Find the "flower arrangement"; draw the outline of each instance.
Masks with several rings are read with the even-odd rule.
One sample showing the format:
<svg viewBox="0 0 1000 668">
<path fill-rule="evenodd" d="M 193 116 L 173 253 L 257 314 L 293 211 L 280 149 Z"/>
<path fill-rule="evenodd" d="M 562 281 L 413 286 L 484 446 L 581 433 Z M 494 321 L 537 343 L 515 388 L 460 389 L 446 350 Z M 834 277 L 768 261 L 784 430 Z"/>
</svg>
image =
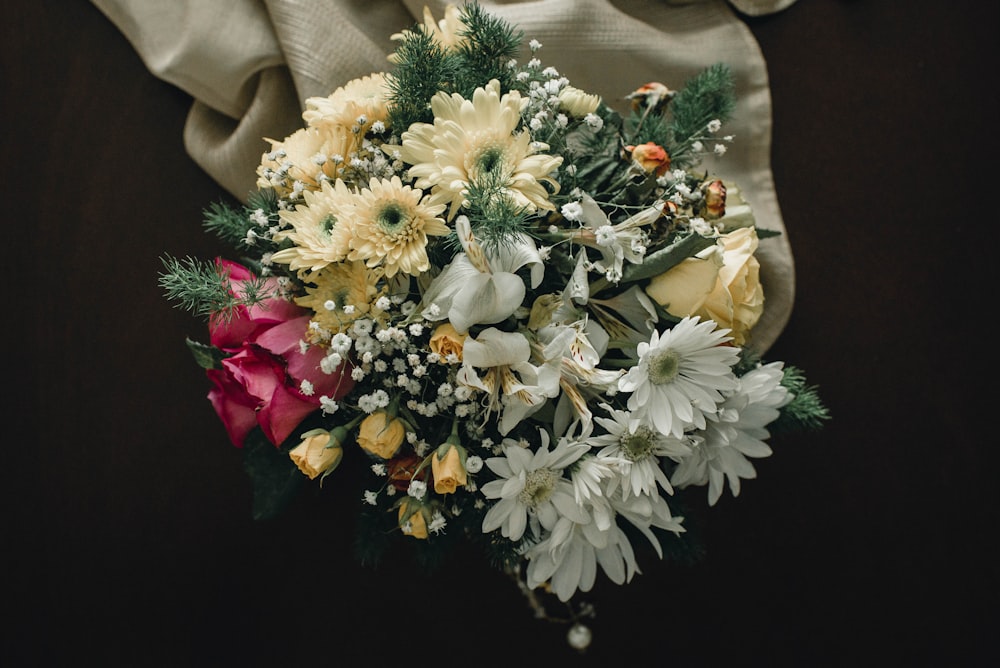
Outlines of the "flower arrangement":
<svg viewBox="0 0 1000 668">
<path fill-rule="evenodd" d="M 366 563 L 399 542 L 428 555 L 464 539 L 481 545 L 490 562 L 512 574 L 541 616 L 547 616 L 543 593 L 569 605 L 572 645 L 587 645 L 586 606 L 572 605 L 602 575 L 620 585 L 637 575 L 642 548 L 658 555 L 685 539 L 679 497 L 703 487 L 709 506 L 756 474 L 751 460 L 772 454 L 766 441 L 777 428 L 818 429 L 829 414 L 801 371 L 780 361 L 765 362 L 752 352 L 753 329 L 766 306 L 755 251 L 773 233 L 759 228 L 737 185 L 699 168 L 705 154 L 722 154 L 734 138 L 721 133 L 734 108 L 733 79 L 725 65 L 712 65 L 676 90 L 654 81 L 629 93 L 624 114 L 539 62 L 537 41 L 529 41 L 530 59 L 521 66 L 522 32 L 471 3 L 399 33 L 386 70 L 349 82 L 326 97 L 305 99 L 304 126 L 281 140 L 269 139 L 257 170 L 259 188 L 239 207 L 218 203 L 206 209 L 205 226 L 241 255 L 238 261 L 165 257 L 160 280 L 168 298 L 208 322 L 208 343 L 187 342 L 211 383 L 208 397 L 234 445 L 243 449 L 254 486 L 254 516 L 274 517 L 303 484 L 359 484 L 357 550 Z"/>
</svg>

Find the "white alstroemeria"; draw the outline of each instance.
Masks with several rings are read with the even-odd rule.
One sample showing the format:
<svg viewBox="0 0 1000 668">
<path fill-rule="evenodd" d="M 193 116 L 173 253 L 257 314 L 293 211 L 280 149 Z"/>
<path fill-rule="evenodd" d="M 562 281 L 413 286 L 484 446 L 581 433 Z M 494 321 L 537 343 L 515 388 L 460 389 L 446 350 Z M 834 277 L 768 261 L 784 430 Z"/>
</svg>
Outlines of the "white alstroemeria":
<svg viewBox="0 0 1000 668">
<path fill-rule="evenodd" d="M 626 354 L 638 359 L 637 348 L 640 343 L 647 342 L 659 319 L 654 304 L 642 288 L 634 285 L 628 289 L 607 299 L 590 298 L 587 303 L 587 307 L 606 332 L 612 342 Z"/>
<path fill-rule="evenodd" d="M 624 261 L 636 264 L 642 263 L 645 254 L 649 236 L 643 228 L 662 216 L 662 209 L 656 206 L 648 207 L 619 223 L 612 225 L 608 217 L 596 202 L 589 195 L 584 194 L 580 201 L 581 209 L 580 220 L 588 226 L 587 239 L 592 239 L 591 245 L 601 251 L 602 259 L 595 263 L 595 267 L 604 274 L 609 282 L 618 283 L 622 276 Z"/>
<path fill-rule="evenodd" d="M 588 400 L 616 387 L 623 370 L 610 370 L 597 368 L 606 349 L 607 337 L 598 336 L 601 346 L 600 350 L 591 343 L 586 320 L 581 320 L 568 324 L 549 325 L 538 330 L 539 342 L 543 345 L 542 356 L 545 360 L 554 362 L 560 371 L 560 384 L 562 391 L 554 419 L 555 432 L 560 434 L 573 419 L 580 419 L 588 429 L 593 415 Z"/>
<path fill-rule="evenodd" d="M 483 391 L 487 396 L 487 415 L 499 409 L 503 412 L 497 426 L 500 433 L 505 435 L 520 421 L 540 408 L 548 398 L 555 397 L 559 392 L 559 370 L 550 364 L 536 366 L 530 362 L 530 344 L 522 334 L 504 332 L 494 328 L 487 328 L 476 337 L 465 339 L 462 352 L 463 364 L 456 376 L 458 383 Z"/>
<path fill-rule="evenodd" d="M 595 447 L 601 447 L 596 456 L 617 473 L 609 481 L 608 494 L 614 493 L 617 485 L 621 485 L 624 499 L 634 495 L 645 494 L 654 495 L 658 493 L 657 485 L 670 495 L 674 492 L 662 466 L 661 458 L 666 457 L 678 461 L 691 453 L 688 436 L 678 438 L 661 434 L 631 416 L 630 412 L 618 410 L 606 404 L 601 404 L 602 408 L 610 414 L 611 418 L 595 417 L 594 421 L 604 428 L 607 433 L 591 437 L 588 442 Z"/>
<path fill-rule="evenodd" d="M 536 288 L 543 278 L 544 264 L 533 241 L 525 235 L 519 234 L 488 252 L 474 238 L 468 218 L 460 215 L 455 222 L 457 232 L 464 249 L 429 285 L 423 296 L 422 316 L 430 320 L 438 320 L 446 316 L 458 332 L 466 334 L 471 326 L 495 324 L 508 318 L 521 305 L 526 293 L 524 282 L 516 273 L 522 267 L 530 265 L 532 288 Z"/>
<path fill-rule="evenodd" d="M 773 362 L 750 371 L 739 378 L 739 388 L 727 396 L 716 415 L 710 417 L 706 428 L 697 434 L 705 440 L 694 448 L 691 455 L 682 460 L 671 476 L 672 483 L 679 488 L 695 485 L 708 485 L 708 502 L 714 506 L 721 496 L 726 479 L 733 497 L 739 496 L 741 479 L 754 479 L 757 473 L 749 458 L 768 457 L 773 452 L 764 440 L 771 436 L 766 426 L 778 418 L 781 407 L 791 400 L 790 394 L 781 383 L 783 376 L 783 362 Z"/>
<path fill-rule="evenodd" d="M 480 489 L 485 498 L 496 501 L 484 516 L 482 527 L 484 534 L 500 528 L 502 536 L 518 542 L 530 527 L 532 538 L 538 539 L 543 531 L 551 531 L 562 517 L 584 525 L 591 520 L 586 512 L 576 501 L 572 483 L 565 475 L 565 469 L 575 462 L 590 449 L 587 445 L 562 438 L 553 450 L 549 450 L 549 434 L 544 430 L 539 430 L 540 445 L 535 450 L 511 439 L 504 439 L 502 456 L 488 458 L 484 463 L 497 478 L 482 485 Z"/>
</svg>

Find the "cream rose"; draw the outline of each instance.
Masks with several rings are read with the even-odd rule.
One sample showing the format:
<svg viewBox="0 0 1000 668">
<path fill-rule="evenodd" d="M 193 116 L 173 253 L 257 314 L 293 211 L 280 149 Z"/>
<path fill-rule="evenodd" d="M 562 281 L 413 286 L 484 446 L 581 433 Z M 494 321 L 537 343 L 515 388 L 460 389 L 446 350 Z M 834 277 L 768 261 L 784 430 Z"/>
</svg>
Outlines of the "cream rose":
<svg viewBox="0 0 1000 668">
<path fill-rule="evenodd" d="M 755 227 L 744 227 L 722 235 L 718 244 L 703 251 L 694 257 L 686 259 L 668 271 L 652 279 L 646 289 L 648 295 L 675 317 L 697 316 L 714 320 L 720 327 L 729 328 L 735 345 L 744 346 L 751 329 L 758 321 L 763 310 L 764 294 L 759 278 L 759 263 L 754 254 L 759 244 Z"/>
</svg>

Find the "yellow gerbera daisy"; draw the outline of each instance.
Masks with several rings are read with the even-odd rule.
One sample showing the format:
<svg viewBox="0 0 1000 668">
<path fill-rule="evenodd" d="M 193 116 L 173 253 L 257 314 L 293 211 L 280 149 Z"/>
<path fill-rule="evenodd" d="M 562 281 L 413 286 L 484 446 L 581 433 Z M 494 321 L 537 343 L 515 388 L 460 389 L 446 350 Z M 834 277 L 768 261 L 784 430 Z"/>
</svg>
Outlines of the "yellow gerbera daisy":
<svg viewBox="0 0 1000 668">
<path fill-rule="evenodd" d="M 314 285 L 305 287 L 306 293 L 294 300 L 299 305 L 310 309 L 315 313 L 311 321 L 331 335 L 343 331 L 356 320 L 367 316 L 372 309 L 372 303 L 381 295 L 377 284 L 380 272 L 368 269 L 364 263 L 346 261 L 329 265 L 322 270 L 308 277 Z"/>
<path fill-rule="evenodd" d="M 339 179 L 334 186 L 325 181 L 318 191 L 305 191 L 303 195 L 305 203 L 295 207 L 294 211 L 284 210 L 279 212 L 280 218 L 292 228 L 275 234 L 274 240 L 280 242 L 287 239 L 293 242 L 293 246 L 274 252 L 272 261 L 288 265 L 290 269 L 299 272 L 315 272 L 344 259 L 349 251 L 350 229 L 350 216 L 345 216 L 345 211 L 349 211 L 354 196 Z"/>
<path fill-rule="evenodd" d="M 415 123 L 402 135 L 401 158 L 412 166 L 409 171 L 417 188 L 432 188 L 429 202 L 450 204 L 449 220 L 453 218 L 466 199 L 464 194 L 470 183 L 501 184 L 504 192 L 520 206 L 533 213 L 536 209 L 555 210 L 543 182 L 547 182 L 558 192 L 558 183 L 549 176 L 562 162 L 562 157 L 535 153 L 548 148 L 545 144 L 533 143 L 527 130 L 514 134 L 520 122 L 520 112 L 525 102 L 516 90 L 500 96 L 500 81 L 492 80 L 487 86 L 476 89 L 470 101 L 457 94 L 439 93 L 432 98 L 433 124 Z"/>
<path fill-rule="evenodd" d="M 399 272 L 409 275 L 417 275 L 429 269 L 429 262 L 426 251 L 427 235 L 440 236 L 448 233 L 449 228 L 440 217 L 446 205 L 421 202 L 423 191 L 403 185 L 399 177 L 394 176 L 390 179 L 371 179 L 368 188 L 362 190 L 353 198 L 349 260 L 364 260 L 369 267 L 381 266 L 388 278 Z"/>
</svg>

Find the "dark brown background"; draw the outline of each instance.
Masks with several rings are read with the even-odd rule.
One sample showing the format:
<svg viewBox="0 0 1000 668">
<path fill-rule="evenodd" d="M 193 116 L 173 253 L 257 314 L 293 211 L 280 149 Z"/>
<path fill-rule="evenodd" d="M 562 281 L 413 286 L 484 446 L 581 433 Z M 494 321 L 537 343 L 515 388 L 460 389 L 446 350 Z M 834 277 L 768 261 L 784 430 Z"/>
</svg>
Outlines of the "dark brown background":
<svg viewBox="0 0 1000 668">
<path fill-rule="evenodd" d="M 981 665 L 974 657 L 997 659 L 997 561 L 989 547 L 997 529 L 996 392 L 997 99 L 993 41 L 999 24 L 995 4 L 955 0 L 863 1 L 801 0 L 787 11 L 749 22 L 769 63 L 774 105 L 773 173 L 797 264 L 797 299 L 791 322 L 768 356 L 800 365 L 819 386 L 835 420 L 819 436 L 775 438 L 774 456 L 757 464 L 760 477 L 704 515 L 705 558 L 694 566 L 643 560 L 645 573 L 627 587 L 598 586 L 595 644 L 583 659 L 566 648 L 557 630 L 532 619 L 513 587 L 470 552 L 459 554 L 435 577 L 422 577 L 402 559 L 375 570 L 360 567 L 349 552 L 355 494 L 333 486 L 301 499 L 280 522 L 256 523 L 250 519 L 250 485 L 204 395 L 208 385 L 182 343 L 185 336 L 204 338 L 200 324 L 166 303 L 156 282 L 161 254 L 211 256 L 220 250 L 200 228 L 201 209 L 224 194 L 184 153 L 180 136 L 190 98 L 150 75 L 119 31 L 89 3 L 37 0 L 7 10 L 1 25 L 3 245 L 6 358 L 3 449 L 4 531 L 4 665 L 357 665 L 359 655 L 370 665 L 539 665 L 543 659 L 609 667 L 640 659 L 649 665 Z"/>
</svg>

